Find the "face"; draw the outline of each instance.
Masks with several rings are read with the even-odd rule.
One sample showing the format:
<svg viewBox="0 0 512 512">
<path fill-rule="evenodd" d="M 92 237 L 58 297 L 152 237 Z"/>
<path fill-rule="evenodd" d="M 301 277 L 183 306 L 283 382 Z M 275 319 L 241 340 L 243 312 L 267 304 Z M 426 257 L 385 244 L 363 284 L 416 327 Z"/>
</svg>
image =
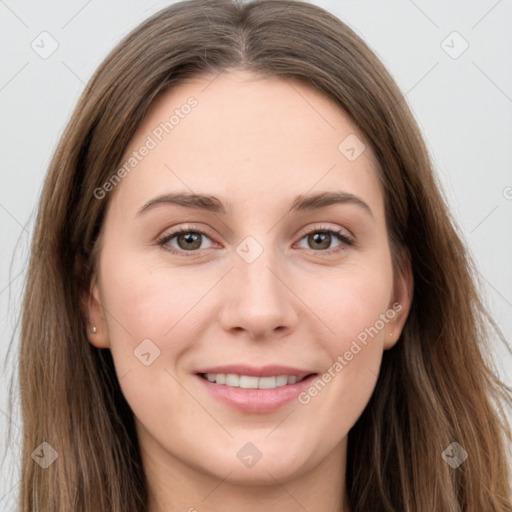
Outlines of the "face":
<svg viewBox="0 0 512 512">
<path fill-rule="evenodd" d="M 308 86 L 275 78 L 265 79 L 246 72 L 230 71 L 216 77 L 204 75 L 163 94 L 153 104 L 126 151 L 117 180 L 97 193 L 109 202 L 101 234 L 96 278 L 92 285 L 89 318 L 98 331 L 88 336 L 95 346 L 111 350 L 122 391 L 134 413 L 141 451 L 155 465 L 224 478 L 229 473 L 232 482 L 283 481 L 320 467 L 338 468 L 345 454 L 347 434 L 365 408 L 376 383 L 383 351 L 395 344 L 407 316 L 411 286 L 410 275 L 394 275 L 384 211 L 384 199 L 374 155 L 357 128 L 336 104 Z M 209 196 L 201 200 L 185 197 L 192 194 Z"/>
</svg>

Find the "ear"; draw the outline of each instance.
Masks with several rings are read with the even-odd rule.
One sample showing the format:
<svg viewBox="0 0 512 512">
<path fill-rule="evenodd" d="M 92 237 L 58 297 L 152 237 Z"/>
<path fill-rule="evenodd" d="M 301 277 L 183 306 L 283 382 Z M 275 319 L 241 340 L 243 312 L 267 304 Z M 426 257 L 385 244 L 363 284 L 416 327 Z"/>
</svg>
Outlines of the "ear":
<svg viewBox="0 0 512 512">
<path fill-rule="evenodd" d="M 384 342 L 384 350 L 392 348 L 398 340 L 401 334 L 409 313 L 411 307 L 413 296 L 414 285 L 411 261 L 409 252 L 406 248 L 401 256 L 402 266 L 395 274 L 392 300 L 389 306 L 389 311 L 394 311 L 395 314 L 388 323 L 386 328 L 387 330 Z"/>
<path fill-rule="evenodd" d="M 101 304 L 99 286 L 96 276 L 93 276 L 90 284 L 85 282 L 81 289 L 81 306 L 87 321 L 86 329 L 89 342 L 97 348 L 110 348 L 107 325 L 105 313 Z M 83 258 L 78 254 L 75 261 L 75 271 L 83 277 L 84 265 Z M 78 280 L 83 283 L 82 279 Z M 92 331 L 95 327 L 95 332 Z"/>
</svg>

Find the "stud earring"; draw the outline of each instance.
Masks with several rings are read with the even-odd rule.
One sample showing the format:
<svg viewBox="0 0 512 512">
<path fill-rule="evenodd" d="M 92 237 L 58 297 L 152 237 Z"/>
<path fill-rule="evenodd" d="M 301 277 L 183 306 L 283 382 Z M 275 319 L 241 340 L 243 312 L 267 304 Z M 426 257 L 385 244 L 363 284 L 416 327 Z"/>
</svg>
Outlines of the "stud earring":
<svg viewBox="0 0 512 512">
<path fill-rule="evenodd" d="M 92 334 L 96 334 L 97 330 L 96 326 L 92 326 L 92 329 L 91 327 L 90 331 Z"/>
</svg>

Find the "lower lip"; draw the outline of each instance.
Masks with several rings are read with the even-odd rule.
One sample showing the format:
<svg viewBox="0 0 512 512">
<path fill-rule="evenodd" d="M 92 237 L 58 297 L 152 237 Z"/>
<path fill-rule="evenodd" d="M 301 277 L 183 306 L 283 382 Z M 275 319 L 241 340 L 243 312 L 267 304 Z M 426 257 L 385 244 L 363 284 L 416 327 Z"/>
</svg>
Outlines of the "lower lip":
<svg viewBox="0 0 512 512">
<path fill-rule="evenodd" d="M 247 389 L 238 387 L 234 387 L 213 383 L 198 375 L 195 375 L 205 387 L 214 397 L 230 406 L 243 412 L 252 413 L 266 413 L 274 411 L 282 407 L 294 399 L 311 384 L 311 382 L 317 375 L 311 375 L 296 384 L 289 384 L 271 389 Z"/>
</svg>

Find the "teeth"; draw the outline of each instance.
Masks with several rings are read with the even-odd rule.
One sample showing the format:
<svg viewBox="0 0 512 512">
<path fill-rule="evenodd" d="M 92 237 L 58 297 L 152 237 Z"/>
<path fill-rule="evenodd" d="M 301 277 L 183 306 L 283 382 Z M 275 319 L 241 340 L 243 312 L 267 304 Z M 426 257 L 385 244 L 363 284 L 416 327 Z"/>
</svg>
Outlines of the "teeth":
<svg viewBox="0 0 512 512">
<path fill-rule="evenodd" d="M 234 374 L 227 374 L 226 377 L 225 385 L 233 387 L 239 387 L 239 376 Z"/>
<path fill-rule="evenodd" d="M 261 389 L 271 389 L 276 387 L 277 385 L 277 381 L 276 377 L 272 376 L 273 377 L 264 377 L 257 379 L 259 380 L 258 387 Z M 284 381 L 284 386 L 287 382 L 287 380 L 285 376 L 283 376 Z"/>
<path fill-rule="evenodd" d="M 288 379 L 290 379 L 290 383 L 293 383 L 291 382 L 294 377 L 280 376 L 277 377 L 275 377 L 276 385 L 278 386 L 282 386 L 287 384 L 288 383 Z"/>
<path fill-rule="evenodd" d="M 303 379 L 297 379 L 297 377 L 284 375 L 276 376 L 259 377 L 233 374 L 216 374 L 208 373 L 205 376 L 208 381 L 214 383 L 221 384 L 232 387 L 239 387 L 245 389 L 272 389 L 290 384 L 294 384 Z"/>
<path fill-rule="evenodd" d="M 247 389 L 257 389 L 258 387 L 259 378 L 254 376 L 247 376 L 243 375 L 239 377 L 239 387 Z"/>
</svg>

